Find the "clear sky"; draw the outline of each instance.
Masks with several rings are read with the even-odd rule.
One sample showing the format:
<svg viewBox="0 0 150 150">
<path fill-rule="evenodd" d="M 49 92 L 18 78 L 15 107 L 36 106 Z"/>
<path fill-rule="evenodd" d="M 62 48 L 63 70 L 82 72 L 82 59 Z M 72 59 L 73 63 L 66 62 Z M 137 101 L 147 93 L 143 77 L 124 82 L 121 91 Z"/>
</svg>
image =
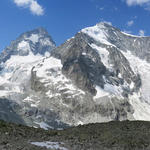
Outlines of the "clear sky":
<svg viewBox="0 0 150 150">
<path fill-rule="evenodd" d="M 150 0 L 0 0 L 0 51 L 10 44 L 11 41 L 16 39 L 21 33 L 28 31 L 41 26 L 47 29 L 47 30 L 54 40 L 58 46 L 59 45 L 69 38 L 73 36 L 80 30 L 83 28 L 94 25 L 99 22 L 104 21 L 111 22 L 113 26 L 117 27 L 124 31 L 137 35 L 146 35 L 146 36 L 150 35 Z"/>
</svg>

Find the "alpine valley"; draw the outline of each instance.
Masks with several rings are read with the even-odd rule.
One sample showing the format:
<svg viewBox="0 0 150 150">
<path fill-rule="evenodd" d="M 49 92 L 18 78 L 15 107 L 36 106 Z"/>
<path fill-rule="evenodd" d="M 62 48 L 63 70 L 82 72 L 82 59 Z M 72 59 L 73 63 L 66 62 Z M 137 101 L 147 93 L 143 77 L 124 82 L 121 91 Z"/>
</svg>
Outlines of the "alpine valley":
<svg viewBox="0 0 150 150">
<path fill-rule="evenodd" d="M 12 122 L 34 127 L 40 127 L 46 129 L 55 129 L 60 130 L 68 127 L 91 123 L 130 120 L 141 120 L 150 121 L 150 64 L 150 37 L 133 36 L 120 31 L 120 30 L 107 23 L 102 22 L 92 27 L 85 28 L 80 31 L 73 37 L 69 39 L 63 44 L 57 47 L 51 37 L 45 29 L 40 28 L 21 34 L 16 40 L 11 42 L 10 46 L 6 47 L 0 55 L 0 119 L 5 121 Z"/>
</svg>

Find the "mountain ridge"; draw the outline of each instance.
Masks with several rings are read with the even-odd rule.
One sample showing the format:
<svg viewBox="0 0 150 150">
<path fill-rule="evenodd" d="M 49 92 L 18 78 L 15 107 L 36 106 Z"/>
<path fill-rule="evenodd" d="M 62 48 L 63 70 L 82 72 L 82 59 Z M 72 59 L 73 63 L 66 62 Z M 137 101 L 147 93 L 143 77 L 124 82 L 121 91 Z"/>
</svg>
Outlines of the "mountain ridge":
<svg viewBox="0 0 150 150">
<path fill-rule="evenodd" d="M 6 49 L 8 53 L 0 55 L 0 63 L 1 68 L 0 77 L 1 84 L 0 86 L 1 98 L 9 100 L 13 103 L 17 103 L 19 107 L 15 108 L 16 105 L 11 105 L 11 109 L 19 116 L 20 116 L 26 125 L 31 126 L 42 127 L 46 129 L 60 129 L 75 125 L 99 122 L 106 122 L 114 120 L 150 120 L 149 115 L 150 114 L 149 107 L 150 95 L 148 90 L 150 86 L 147 81 L 150 79 L 149 62 L 149 53 L 150 37 L 134 37 L 126 35 L 119 30 L 105 23 L 101 23 L 91 27 L 85 28 L 80 31 L 73 37 L 60 46 L 56 47 L 54 42 L 44 29 L 38 29 L 23 34 L 14 42 L 15 46 L 10 46 L 10 51 Z M 28 50 L 30 51 L 26 53 L 9 53 L 9 52 L 18 50 L 18 45 L 23 41 L 28 42 L 28 44 L 20 48 L 21 51 Z M 42 37 L 35 38 L 34 34 L 39 32 Z M 9 113 L 6 113 L 6 118 L 9 117 Z M 46 40 L 49 42 L 42 42 Z"/>
</svg>

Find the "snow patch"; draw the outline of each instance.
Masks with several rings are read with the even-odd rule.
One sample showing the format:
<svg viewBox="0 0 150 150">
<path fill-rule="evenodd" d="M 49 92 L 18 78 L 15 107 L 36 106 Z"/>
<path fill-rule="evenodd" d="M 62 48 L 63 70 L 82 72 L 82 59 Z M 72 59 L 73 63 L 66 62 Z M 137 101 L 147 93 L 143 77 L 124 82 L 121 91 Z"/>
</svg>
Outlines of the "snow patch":
<svg viewBox="0 0 150 150">
<path fill-rule="evenodd" d="M 9 95 L 9 92 L 4 90 L 0 90 L 0 97 L 5 97 Z"/>
<path fill-rule="evenodd" d="M 35 107 L 36 109 L 37 105 L 38 104 L 31 104 L 31 107 Z"/>
<path fill-rule="evenodd" d="M 133 115 L 135 119 L 135 120 L 139 120 L 150 121 L 150 104 L 146 103 L 148 102 L 142 101 L 140 97 L 141 97 L 140 93 L 135 93 L 129 97 L 129 101 L 132 106 L 134 110 L 134 114 Z"/>
<path fill-rule="evenodd" d="M 88 55 L 84 52 L 82 52 L 82 55 Z"/>
<path fill-rule="evenodd" d="M 39 36 L 38 34 L 32 34 L 29 38 L 25 38 L 33 42 L 34 44 L 38 42 L 40 37 Z"/>
<path fill-rule="evenodd" d="M 35 102 L 30 98 L 32 97 L 27 96 L 29 97 L 27 97 L 22 101 L 27 102 Z"/>
<path fill-rule="evenodd" d="M 126 32 L 124 32 L 122 31 L 121 33 L 127 36 L 133 37 L 136 38 L 149 37 L 147 36 L 143 36 L 133 35 Z"/>
<path fill-rule="evenodd" d="M 94 49 L 96 49 L 99 54 L 100 57 L 103 64 L 108 68 L 112 68 L 111 65 L 110 63 L 109 65 L 109 57 L 108 59 L 109 53 L 106 48 L 104 48 L 100 47 L 95 44 L 91 44 L 90 46 Z"/>
<path fill-rule="evenodd" d="M 130 89 L 133 89 L 135 84 L 133 83 L 135 82 L 131 82 L 130 87 Z"/>
<path fill-rule="evenodd" d="M 50 38 L 43 38 L 45 39 L 40 39 L 40 43 L 44 46 L 54 46 L 54 44 L 48 39 Z"/>
<path fill-rule="evenodd" d="M 81 90 L 74 85 L 73 84 L 71 80 L 66 78 L 61 72 L 62 68 L 61 60 L 57 59 L 53 57 L 50 57 L 43 60 L 43 61 L 36 66 L 36 67 L 32 70 L 36 72 L 36 76 L 39 78 L 40 82 L 44 84 L 45 87 L 47 87 L 47 89 L 52 89 L 49 87 L 55 87 L 55 93 L 54 90 L 50 90 L 46 92 L 46 95 L 50 98 L 60 96 L 62 95 L 60 94 L 64 94 L 73 97 L 81 94 L 85 94 L 85 92 Z M 65 105 L 64 103 L 63 105 Z"/>
<path fill-rule="evenodd" d="M 109 94 L 109 93 L 105 91 L 105 90 L 98 86 L 96 86 L 96 89 L 97 93 L 95 97 L 94 95 L 94 99 L 95 99 L 102 97 L 110 95 Z"/>
<path fill-rule="evenodd" d="M 132 69 L 135 73 L 135 74 L 139 73 L 142 81 L 141 91 L 141 95 L 142 99 L 143 99 L 148 102 L 150 103 L 150 85 L 148 81 L 149 81 L 150 77 L 150 63 L 146 62 L 148 61 L 142 60 L 139 58 L 135 56 L 129 51 L 126 52 L 122 51 L 122 52 L 124 55 L 128 60 Z M 131 84 L 130 86 L 132 87 L 133 85 Z"/>
<path fill-rule="evenodd" d="M 112 95 L 113 94 L 114 95 L 122 97 L 121 96 L 122 91 L 123 92 L 122 88 L 119 86 L 114 85 L 106 83 L 104 86 L 104 90 Z"/>
<path fill-rule="evenodd" d="M 108 36 L 106 31 L 105 30 L 105 26 L 102 24 L 98 24 L 92 27 L 89 27 L 81 30 L 81 32 L 82 32 L 88 35 L 93 38 L 97 41 L 98 41 L 107 45 L 112 45 L 109 41 L 108 43 L 107 36 Z"/>
<path fill-rule="evenodd" d="M 58 150 L 69 150 L 67 148 L 63 147 L 64 143 L 60 142 L 51 142 L 48 141 L 44 142 L 31 142 L 32 145 L 35 145 L 41 147 L 46 147 L 47 149 L 51 148 L 49 149 Z"/>
<path fill-rule="evenodd" d="M 45 54 L 44 54 L 46 58 L 50 57 L 50 52 L 45 52 Z"/>
<path fill-rule="evenodd" d="M 54 129 L 54 128 L 50 126 L 46 123 L 44 122 L 42 122 L 38 123 L 40 122 L 35 122 L 36 124 L 40 126 L 40 128 L 47 130 L 50 129 Z"/>
<path fill-rule="evenodd" d="M 119 78 L 122 78 L 122 76 L 120 72 L 118 75 Z"/>
<path fill-rule="evenodd" d="M 51 57 L 49 58 L 44 60 L 44 64 L 43 62 L 42 65 L 40 63 L 37 67 L 37 69 L 41 71 L 38 71 L 36 75 L 39 77 L 47 77 L 47 74 L 44 74 L 48 71 L 46 70 L 53 69 L 54 71 L 58 71 L 61 67 L 62 68 L 61 60 L 57 59 L 53 57 Z M 33 70 L 36 71 L 36 69 Z"/>
<path fill-rule="evenodd" d="M 82 121 L 78 121 L 77 125 L 83 125 L 84 123 Z"/>
<path fill-rule="evenodd" d="M 30 46 L 28 42 L 23 40 L 24 41 L 21 41 L 18 45 L 17 51 L 18 49 L 18 51 L 22 51 L 26 52 L 30 51 Z"/>
<path fill-rule="evenodd" d="M 105 77 L 104 75 L 103 78 L 105 83 L 104 86 L 103 90 L 101 87 L 100 87 L 96 85 L 96 89 L 97 93 L 95 97 L 94 95 L 94 99 L 95 99 L 106 96 L 114 96 L 118 97 L 123 98 L 122 93 L 123 93 L 123 89 L 126 88 L 128 88 L 129 85 L 125 82 L 123 85 L 117 85 L 119 86 L 112 84 L 110 84 Z"/>
</svg>

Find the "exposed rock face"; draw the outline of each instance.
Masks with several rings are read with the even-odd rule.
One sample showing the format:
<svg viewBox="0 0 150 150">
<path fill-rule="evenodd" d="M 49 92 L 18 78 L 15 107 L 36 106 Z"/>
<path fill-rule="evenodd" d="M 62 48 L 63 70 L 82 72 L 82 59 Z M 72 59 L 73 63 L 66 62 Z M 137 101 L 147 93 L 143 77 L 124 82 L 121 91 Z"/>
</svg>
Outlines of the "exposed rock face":
<svg viewBox="0 0 150 150">
<path fill-rule="evenodd" d="M 131 70 L 130 64 L 128 60 L 126 58 L 117 48 L 113 47 L 108 47 L 109 55 L 109 60 L 113 67 L 115 76 L 116 76 L 116 80 L 119 80 L 117 79 L 119 74 L 120 73 L 122 77 L 122 78 L 124 81 L 125 83 L 125 81 L 129 84 L 131 84 L 133 82 L 135 84 L 134 89 L 131 90 L 131 92 L 135 91 L 137 92 L 141 86 L 141 79 L 139 74 L 135 74 L 132 69 Z"/>
<path fill-rule="evenodd" d="M 134 91 L 138 91 L 141 85 L 141 80 L 139 74 L 135 74 L 131 68 L 129 62 L 121 52 L 118 48 L 112 45 L 107 45 L 100 42 L 96 41 L 87 35 L 86 35 L 82 33 L 78 33 L 75 37 L 58 48 L 53 51 L 52 54 L 53 55 L 57 57 L 61 58 L 62 64 L 63 64 L 63 68 L 62 70 L 65 75 L 73 80 L 78 87 L 84 90 L 89 91 L 92 95 L 96 95 L 95 88 L 94 86 L 97 85 L 101 87 L 101 88 L 105 88 L 104 87 L 105 82 L 103 77 L 105 77 L 109 83 L 114 84 L 117 86 L 122 85 L 126 82 L 127 84 L 131 84 L 133 82 L 135 85 L 134 89 L 128 89 L 124 87 L 126 90 L 123 91 L 124 96 L 130 94 Z M 111 66 L 111 68 L 107 68 L 101 59 L 101 55 L 99 55 L 100 51 L 99 53 L 96 48 L 100 48 L 105 49 L 106 52 L 108 56 L 107 55 L 108 62 Z M 95 42 L 97 47 L 93 47 L 91 46 L 95 44 Z M 122 78 L 117 76 L 120 74 Z"/>
<path fill-rule="evenodd" d="M 150 66 L 148 56 L 147 54 L 149 50 L 149 37 L 139 37 L 128 35 L 113 27 L 105 23 L 100 23 L 93 27 L 83 29 L 72 38 L 68 40 L 63 44 L 56 48 L 54 42 L 45 30 L 41 28 L 23 34 L 7 48 L 3 52 L 0 57 L 1 66 L 0 79 L 0 97 L 7 99 L 18 105 L 17 110 L 13 109 L 18 116 L 18 117 L 22 119 L 22 123 L 32 126 L 38 126 L 45 128 L 57 128 L 55 129 L 65 128 L 69 126 L 94 122 L 105 122 L 113 120 L 132 120 L 136 119 L 141 120 L 149 120 L 150 111 L 150 95 L 148 90 L 150 86 L 147 82 L 150 78 Z M 136 44 L 137 40 L 140 44 Z"/>
<path fill-rule="evenodd" d="M 144 59 L 148 61 L 149 63 L 150 61 L 150 52 L 149 54 L 150 50 L 150 37 L 142 37 L 132 36 L 124 34 L 123 35 L 121 31 L 120 33 L 120 30 L 115 28 L 108 24 L 104 23 L 104 26 L 107 28 L 103 29 L 108 33 L 109 36 L 107 36 L 107 40 L 111 43 L 112 43 L 118 48 L 121 50 L 126 51 L 128 50 L 131 51 L 132 54 L 142 59 Z"/>
<path fill-rule="evenodd" d="M 104 83 L 102 75 L 104 75 L 106 71 L 106 69 L 105 67 L 100 60 L 100 57 L 99 57 L 97 52 L 90 47 L 87 43 L 78 37 L 67 43 L 71 45 L 68 50 L 67 47 L 64 52 L 62 54 L 61 58 L 63 66 L 62 71 L 65 75 L 74 81 L 77 86 L 85 91 L 87 91 L 91 93 L 92 95 L 96 95 L 96 91 L 94 86 L 97 82 L 102 88 Z M 83 55 L 86 54 L 88 55 Z"/>
</svg>

